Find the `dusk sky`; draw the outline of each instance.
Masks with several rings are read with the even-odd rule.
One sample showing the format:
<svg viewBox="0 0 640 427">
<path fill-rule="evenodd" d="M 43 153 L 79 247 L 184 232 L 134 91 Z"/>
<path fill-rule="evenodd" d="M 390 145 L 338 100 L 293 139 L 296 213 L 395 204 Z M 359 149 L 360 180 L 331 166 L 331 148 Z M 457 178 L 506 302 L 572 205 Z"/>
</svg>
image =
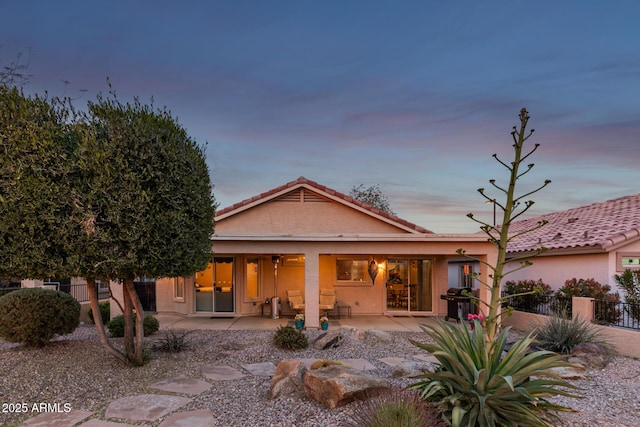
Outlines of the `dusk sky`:
<svg viewBox="0 0 640 427">
<path fill-rule="evenodd" d="M 0 66 L 12 62 L 20 52 L 29 60 L 29 73 L 33 75 L 25 91 L 77 97 L 79 107 L 107 89 L 107 76 L 123 102 L 136 96 L 159 107 L 167 106 L 196 141 L 206 145 L 216 199 L 222 208 L 303 176 L 346 194 L 353 185 L 380 185 L 397 216 L 439 233 L 477 232 L 479 226 L 465 216 L 469 212 L 491 223 L 492 207 L 475 191 L 480 187 L 490 188 L 490 178 L 504 185 L 509 173 L 491 157 L 494 152 L 507 163 L 514 159 L 510 132 L 522 107 L 528 108 L 535 133 L 527 145 L 542 144 L 530 159 L 537 166 L 520 180 L 519 193 L 525 193 L 549 179 L 553 182 L 531 198 L 537 202 L 530 211 L 534 216 L 640 192 L 640 2 L 635 0 L 599 1 L 345 1 L 92 1 L 0 1 Z"/>
</svg>

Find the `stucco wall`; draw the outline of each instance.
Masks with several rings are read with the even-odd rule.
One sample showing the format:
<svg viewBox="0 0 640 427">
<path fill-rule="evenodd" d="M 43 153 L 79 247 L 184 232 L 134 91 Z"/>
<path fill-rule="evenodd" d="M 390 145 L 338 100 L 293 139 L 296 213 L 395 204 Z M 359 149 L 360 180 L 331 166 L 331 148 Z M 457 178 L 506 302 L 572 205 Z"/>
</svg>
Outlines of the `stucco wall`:
<svg viewBox="0 0 640 427">
<path fill-rule="evenodd" d="M 614 327 L 602 326 L 593 324 L 592 326 L 602 334 L 615 348 L 618 353 L 624 356 L 640 358 L 640 331 Z M 515 311 L 512 315 L 503 320 L 503 326 L 511 326 L 515 329 L 527 332 L 548 321 L 549 317 L 525 312 Z M 593 305 L 590 298 L 573 298 L 573 309 L 574 315 L 578 315 L 582 318 L 591 320 L 593 315 Z"/>
<path fill-rule="evenodd" d="M 399 228 L 343 205 L 327 201 L 309 202 L 305 203 L 286 201 L 270 201 L 216 222 L 216 233 L 270 234 L 275 233 L 297 234 L 322 233 L 385 233 L 402 232 Z"/>
<path fill-rule="evenodd" d="M 574 278 L 580 279 L 581 278 L 586 279 L 593 278 L 602 284 L 612 284 L 612 279 L 608 277 L 609 273 L 608 268 L 608 253 L 600 254 L 569 255 L 557 256 L 540 256 L 532 259 L 533 265 L 517 271 L 504 277 L 506 281 L 535 280 L 541 279 L 555 290 L 564 286 L 565 281 Z M 519 264 L 510 263 L 505 270 L 510 270 L 519 266 Z"/>
</svg>

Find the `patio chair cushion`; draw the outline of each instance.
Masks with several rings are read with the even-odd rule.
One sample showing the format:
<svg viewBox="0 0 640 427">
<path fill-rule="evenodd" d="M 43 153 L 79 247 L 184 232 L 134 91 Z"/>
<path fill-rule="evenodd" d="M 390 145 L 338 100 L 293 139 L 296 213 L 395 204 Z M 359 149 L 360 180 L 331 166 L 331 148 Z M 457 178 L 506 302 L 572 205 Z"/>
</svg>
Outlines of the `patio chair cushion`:
<svg viewBox="0 0 640 427">
<path fill-rule="evenodd" d="M 336 294 L 334 289 L 321 289 L 319 299 L 319 309 L 329 310 L 333 309 L 336 303 Z"/>
<path fill-rule="evenodd" d="M 304 300 L 302 295 L 301 291 L 292 290 L 294 291 L 287 290 L 289 307 L 290 306 L 293 310 L 300 310 L 305 308 Z"/>
</svg>

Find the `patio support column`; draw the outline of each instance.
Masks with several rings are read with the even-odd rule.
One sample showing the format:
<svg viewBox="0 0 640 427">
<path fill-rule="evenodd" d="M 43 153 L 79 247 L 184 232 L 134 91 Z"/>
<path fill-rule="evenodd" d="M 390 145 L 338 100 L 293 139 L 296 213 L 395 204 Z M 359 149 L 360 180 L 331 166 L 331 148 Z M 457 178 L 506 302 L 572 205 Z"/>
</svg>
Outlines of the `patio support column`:
<svg viewBox="0 0 640 427">
<path fill-rule="evenodd" d="M 305 297 L 305 324 L 307 328 L 319 328 L 319 273 L 319 252 L 305 252 L 305 272 L 304 276 L 305 280 L 305 289 L 304 293 Z"/>
</svg>

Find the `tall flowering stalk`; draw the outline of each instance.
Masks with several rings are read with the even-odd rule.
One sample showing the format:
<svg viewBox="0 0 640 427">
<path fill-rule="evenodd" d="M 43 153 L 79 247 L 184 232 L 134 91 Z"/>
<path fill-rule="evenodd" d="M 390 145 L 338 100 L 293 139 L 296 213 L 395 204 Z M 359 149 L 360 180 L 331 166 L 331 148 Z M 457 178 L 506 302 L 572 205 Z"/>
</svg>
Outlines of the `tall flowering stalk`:
<svg viewBox="0 0 640 427">
<path fill-rule="evenodd" d="M 530 116 L 524 107 L 519 113 L 520 127 L 514 126 L 511 133 L 514 143 L 514 161 L 507 163 L 499 159 L 497 154 L 492 154 L 494 158 L 510 172 L 509 184 L 506 188 L 497 184 L 495 179 L 490 179 L 490 183 L 505 199 L 501 199 L 486 194 L 484 187 L 477 190 L 488 201 L 504 212 L 501 225 L 490 224 L 475 218 L 471 212 L 466 216 L 482 225 L 479 228 L 487 235 L 489 241 L 498 249 L 498 256 L 495 265 L 478 258 L 466 255 L 466 251 L 458 248 L 457 253 L 479 262 L 487 266 L 490 272 L 488 281 L 483 281 L 477 273 L 474 277 L 489 290 L 489 302 L 473 297 L 478 306 L 480 314 L 485 318 L 486 332 L 486 338 L 488 342 L 493 341 L 500 329 L 501 308 L 502 302 L 506 299 L 501 297 L 501 283 L 505 275 L 531 265 L 530 258 L 544 252 L 547 248 L 541 247 L 532 255 L 513 258 L 509 262 L 520 262 L 520 266 L 510 271 L 505 271 L 507 246 L 510 241 L 519 236 L 544 226 L 548 221 L 539 221 L 537 225 L 529 229 L 514 235 L 509 236 L 509 228 L 512 222 L 522 215 L 535 203 L 531 200 L 524 200 L 525 198 L 547 186 L 552 181 L 546 180 L 540 187 L 519 196 L 515 194 L 516 184 L 519 179 L 533 168 L 534 163 L 524 164 L 525 160 L 534 153 L 540 144 L 535 144 L 531 150 L 523 153 L 526 141 L 532 136 L 534 129 L 526 131 Z"/>
</svg>

